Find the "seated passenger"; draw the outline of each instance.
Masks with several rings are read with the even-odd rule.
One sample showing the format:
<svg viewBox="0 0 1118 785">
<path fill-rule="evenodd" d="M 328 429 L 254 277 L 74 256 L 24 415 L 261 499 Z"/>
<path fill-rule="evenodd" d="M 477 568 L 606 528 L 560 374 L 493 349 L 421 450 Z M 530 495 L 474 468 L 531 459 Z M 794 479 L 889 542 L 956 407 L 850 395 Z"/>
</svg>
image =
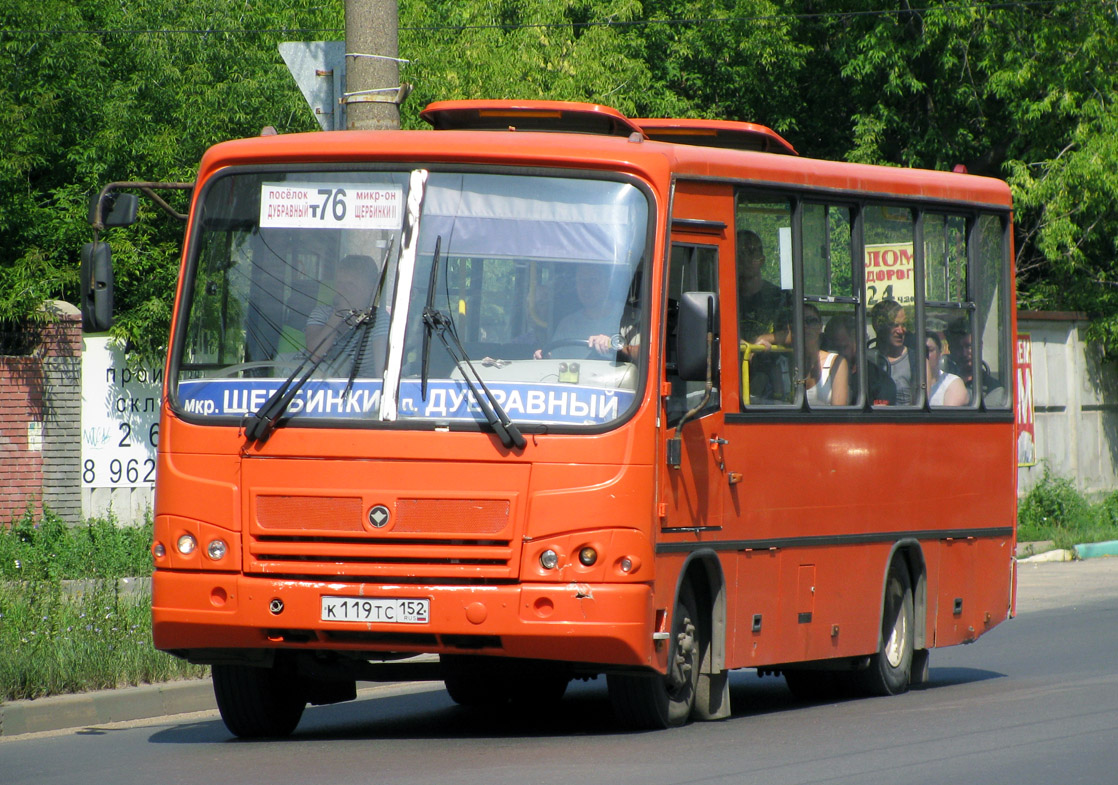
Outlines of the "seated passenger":
<svg viewBox="0 0 1118 785">
<path fill-rule="evenodd" d="M 897 405 L 911 405 L 915 399 L 914 391 L 919 379 L 918 358 L 907 331 L 907 312 L 896 300 L 886 299 L 876 304 L 871 311 L 871 322 L 876 335 L 876 351 L 870 358 L 879 369 L 891 378 L 895 386 Z"/>
<path fill-rule="evenodd" d="M 960 377 L 968 391 L 974 395 L 974 347 L 969 320 L 961 319 L 949 324 L 945 334 L 947 344 L 944 356 L 944 369 Z M 982 372 L 982 391 L 985 396 L 989 396 L 995 391 L 1001 389 L 1003 385 L 992 373 L 984 361 L 981 366 Z"/>
<path fill-rule="evenodd" d="M 848 370 L 849 390 L 848 403 L 857 403 L 859 394 L 859 373 L 857 355 L 860 343 L 857 338 L 858 332 L 855 319 L 851 314 L 840 313 L 831 317 L 824 328 L 822 344 L 823 348 L 836 352 L 845 358 Z M 896 395 L 895 386 L 890 378 L 873 363 L 868 363 L 866 367 L 867 379 L 867 391 L 870 403 L 874 405 L 892 405 L 896 403 Z"/>
<path fill-rule="evenodd" d="M 736 234 L 736 264 L 739 329 L 739 339 L 751 343 L 772 346 L 778 322 L 791 310 L 790 294 L 763 277 L 763 269 L 766 261 L 762 240 L 758 234 L 748 229 L 739 229 Z"/>
<path fill-rule="evenodd" d="M 928 394 L 929 405 L 933 407 L 948 406 L 965 406 L 969 400 L 969 393 L 962 379 L 955 374 L 941 370 L 942 342 L 937 332 L 928 331 L 926 335 L 926 354 Z"/>
<path fill-rule="evenodd" d="M 338 262 L 333 285 L 334 295 L 330 304 L 318 304 L 307 317 L 306 344 L 312 358 L 317 360 L 330 353 L 335 344 L 339 346 L 337 359 L 355 358 L 359 344 L 366 344 L 362 365 L 363 375 L 372 375 L 375 369 L 382 369 L 388 329 L 388 318 L 378 318 L 370 329 L 371 334 L 365 336 L 361 330 L 354 334 L 345 327 L 357 325 L 356 319 L 363 314 L 374 314 L 372 301 L 379 274 L 375 261 L 369 256 L 352 254 L 344 257 Z"/>
<path fill-rule="evenodd" d="M 552 332 L 546 356 L 579 359 L 589 356 L 611 357 L 617 355 L 624 361 L 628 360 L 629 349 L 638 344 L 634 315 L 626 313 L 624 297 L 610 295 L 610 266 L 603 264 L 581 264 L 575 272 L 575 289 L 580 308 L 560 320 Z M 534 357 L 539 360 L 545 356 L 545 349 L 536 349 Z M 581 350 L 579 346 L 586 346 L 589 350 Z"/>
<path fill-rule="evenodd" d="M 820 313 L 814 305 L 805 304 L 803 308 L 804 334 L 804 381 L 807 402 L 812 406 L 831 405 L 841 406 L 847 405 L 850 399 L 848 365 L 844 357 L 838 353 L 821 349 L 821 340 L 823 327 Z"/>
</svg>

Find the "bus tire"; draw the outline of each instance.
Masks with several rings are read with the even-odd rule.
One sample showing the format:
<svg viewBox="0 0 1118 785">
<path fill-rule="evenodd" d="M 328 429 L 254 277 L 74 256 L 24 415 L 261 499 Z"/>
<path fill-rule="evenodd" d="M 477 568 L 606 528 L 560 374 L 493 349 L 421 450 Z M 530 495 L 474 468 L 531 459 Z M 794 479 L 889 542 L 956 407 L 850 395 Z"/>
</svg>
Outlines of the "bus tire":
<svg viewBox="0 0 1118 785">
<path fill-rule="evenodd" d="M 233 664 L 214 664 L 211 669 L 216 702 L 223 721 L 229 731 L 240 738 L 278 738 L 290 735 L 300 720 L 306 705 L 306 701 L 298 679 L 279 673 L 274 669 Z"/>
<path fill-rule="evenodd" d="M 703 652 L 709 642 L 703 640 L 693 592 L 686 582 L 681 588 L 673 613 L 667 674 L 610 674 L 607 678 L 609 696 L 617 717 L 624 726 L 636 730 L 650 730 L 681 726 L 689 720 L 695 703 L 696 689 Z"/>
<path fill-rule="evenodd" d="M 891 568 L 887 580 L 882 614 L 881 647 L 870 659 L 869 666 L 856 674 L 857 685 L 864 694 L 881 696 L 901 694 L 908 690 L 911 678 L 914 649 L 915 622 L 913 594 L 908 571 L 902 563 L 895 562 Z"/>
</svg>

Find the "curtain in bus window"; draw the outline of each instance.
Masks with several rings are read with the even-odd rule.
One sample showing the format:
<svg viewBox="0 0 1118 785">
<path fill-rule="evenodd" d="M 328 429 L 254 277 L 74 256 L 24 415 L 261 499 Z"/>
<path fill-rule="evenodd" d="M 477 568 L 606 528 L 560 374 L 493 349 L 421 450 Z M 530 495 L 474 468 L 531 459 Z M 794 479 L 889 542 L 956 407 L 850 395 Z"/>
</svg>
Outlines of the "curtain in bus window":
<svg viewBox="0 0 1118 785">
<path fill-rule="evenodd" d="M 436 237 L 442 237 L 443 249 L 462 256 L 546 259 L 634 265 L 643 253 L 647 208 L 643 195 L 629 184 L 600 181 L 490 175 L 439 175 L 432 177 L 423 208 L 421 253 L 432 253 Z"/>
</svg>

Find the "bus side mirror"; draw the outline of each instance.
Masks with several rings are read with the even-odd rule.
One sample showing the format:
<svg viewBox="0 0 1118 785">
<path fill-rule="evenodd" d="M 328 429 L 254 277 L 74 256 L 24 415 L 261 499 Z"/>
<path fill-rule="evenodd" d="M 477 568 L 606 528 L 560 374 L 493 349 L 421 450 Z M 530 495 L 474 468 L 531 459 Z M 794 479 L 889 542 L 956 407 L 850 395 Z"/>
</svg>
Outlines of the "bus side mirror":
<svg viewBox="0 0 1118 785">
<path fill-rule="evenodd" d="M 91 225 L 96 226 L 100 217 L 101 228 L 127 226 L 132 225 L 136 220 L 138 209 L 138 198 L 135 194 L 117 193 L 109 192 L 99 199 L 99 194 L 94 195 L 90 200 L 88 221 Z M 98 215 L 98 206 L 100 206 L 100 215 Z"/>
<path fill-rule="evenodd" d="M 83 330 L 89 332 L 104 332 L 110 329 L 113 319 L 113 275 L 110 246 L 105 242 L 85 243 L 82 249 L 80 274 L 81 296 L 81 309 L 83 317 Z"/>
<path fill-rule="evenodd" d="M 679 377 L 685 381 L 708 381 L 708 359 L 711 374 L 715 373 L 718 314 L 718 297 L 714 292 L 683 292 L 679 301 L 677 332 L 676 364 Z M 708 334 L 712 339 L 708 344 Z"/>
</svg>

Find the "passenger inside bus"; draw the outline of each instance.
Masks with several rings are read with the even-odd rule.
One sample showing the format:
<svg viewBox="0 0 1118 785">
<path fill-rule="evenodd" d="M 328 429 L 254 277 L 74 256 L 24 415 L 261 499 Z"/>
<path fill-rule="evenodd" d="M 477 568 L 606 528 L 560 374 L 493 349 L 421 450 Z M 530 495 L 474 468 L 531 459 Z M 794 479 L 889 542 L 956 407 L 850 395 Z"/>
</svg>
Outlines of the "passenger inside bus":
<svg viewBox="0 0 1118 785">
<path fill-rule="evenodd" d="M 974 395 L 974 381 L 975 377 L 974 360 L 974 344 L 968 318 L 961 318 L 949 324 L 945 333 L 947 344 L 943 358 L 944 369 L 960 377 L 970 394 Z M 986 398 L 1004 399 L 1003 386 L 984 361 L 981 366 L 982 370 L 982 392 Z"/>
<path fill-rule="evenodd" d="M 748 404 L 775 404 L 790 403 L 792 398 L 791 361 L 785 352 L 791 347 L 790 333 L 778 337 L 777 331 L 789 324 L 791 317 L 791 293 L 781 288 L 764 277 L 766 258 L 762 239 L 757 232 L 743 228 L 736 231 L 736 267 L 739 338 L 747 347 L 745 356 L 749 364 L 749 389 Z"/>
<path fill-rule="evenodd" d="M 388 328 L 388 318 L 375 319 L 366 336 L 363 331 L 353 331 L 346 328 L 355 326 L 362 315 L 376 315 L 372 303 L 379 272 L 376 263 L 371 256 L 352 254 L 342 258 L 336 266 L 335 279 L 331 287 L 333 294 L 330 304 L 318 303 L 307 318 L 306 339 L 307 350 L 315 360 L 331 355 L 331 361 L 340 365 L 352 361 L 360 347 L 364 348 L 359 372 L 366 376 L 376 375 L 383 367 Z"/>
<path fill-rule="evenodd" d="M 803 309 L 804 333 L 804 381 L 807 401 L 810 406 L 821 406 L 830 405 L 843 406 L 848 404 L 850 399 L 848 363 L 840 353 L 820 348 L 823 329 L 821 313 L 814 304 L 804 304 Z"/>
<path fill-rule="evenodd" d="M 761 238 L 755 231 L 740 228 L 736 234 L 736 272 L 738 288 L 738 311 L 740 338 L 750 343 L 771 346 L 774 341 L 774 333 L 779 321 L 789 313 L 791 304 L 790 293 L 764 278 L 763 273 L 766 259 Z"/>
<path fill-rule="evenodd" d="M 953 407 L 966 405 L 969 400 L 969 394 L 965 385 L 960 377 L 953 373 L 942 370 L 941 363 L 943 348 L 942 340 L 937 332 L 929 330 L 926 334 L 926 355 L 928 398 L 929 405 L 934 407 L 943 406 Z"/>
<path fill-rule="evenodd" d="M 876 351 L 870 358 L 883 373 L 890 377 L 896 387 L 896 405 L 910 405 L 914 402 L 916 386 L 919 382 L 919 359 L 910 339 L 907 326 L 908 317 L 904 307 L 894 300 L 886 299 L 876 304 L 871 311 L 871 321 L 876 337 Z"/>
<path fill-rule="evenodd" d="M 848 403 L 857 403 L 859 394 L 859 373 L 857 355 L 861 343 L 857 338 L 858 332 L 854 316 L 847 313 L 834 314 L 828 321 L 823 331 L 822 348 L 836 352 L 846 359 L 848 373 Z M 890 378 L 875 364 L 871 362 L 866 366 L 867 390 L 870 402 L 874 405 L 893 405 L 896 401 L 895 386 Z"/>
<path fill-rule="evenodd" d="M 537 360 L 546 357 L 570 359 L 585 359 L 589 357 L 611 358 L 616 355 L 622 361 L 629 361 L 629 348 L 638 344 L 635 315 L 627 312 L 624 296 L 611 291 L 611 276 L 612 266 L 604 264 L 580 264 L 576 269 L 574 279 L 576 296 L 580 307 L 559 320 L 551 334 L 548 346 L 536 350 L 533 355 Z"/>
</svg>

